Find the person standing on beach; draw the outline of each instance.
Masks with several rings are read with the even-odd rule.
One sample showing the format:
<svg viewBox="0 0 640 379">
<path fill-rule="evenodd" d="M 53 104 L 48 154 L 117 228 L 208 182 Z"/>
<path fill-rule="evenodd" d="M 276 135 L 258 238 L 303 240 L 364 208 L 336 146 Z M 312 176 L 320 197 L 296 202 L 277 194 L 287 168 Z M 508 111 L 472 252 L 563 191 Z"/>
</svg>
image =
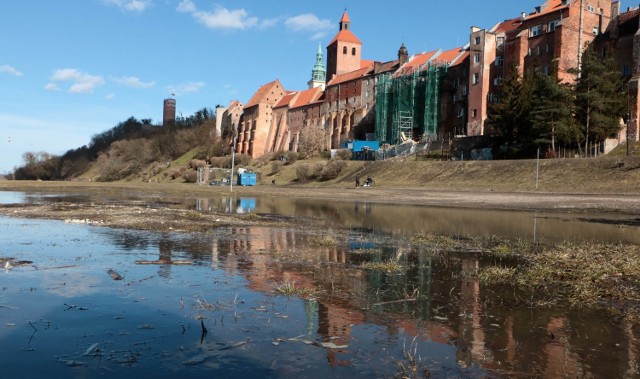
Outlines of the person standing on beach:
<svg viewBox="0 0 640 379">
<path fill-rule="evenodd" d="M 357 189 L 360 185 L 360 175 L 358 174 L 356 174 L 355 181 L 355 186 Z"/>
</svg>

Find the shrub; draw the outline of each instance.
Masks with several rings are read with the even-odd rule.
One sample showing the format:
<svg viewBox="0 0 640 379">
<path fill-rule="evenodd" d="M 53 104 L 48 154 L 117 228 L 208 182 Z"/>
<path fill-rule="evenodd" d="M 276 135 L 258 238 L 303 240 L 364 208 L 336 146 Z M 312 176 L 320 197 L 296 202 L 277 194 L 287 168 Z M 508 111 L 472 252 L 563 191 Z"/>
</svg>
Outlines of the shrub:
<svg viewBox="0 0 640 379">
<path fill-rule="evenodd" d="M 301 164 L 296 167 L 296 176 L 297 180 L 302 182 L 308 180 L 311 176 L 312 169 L 311 168 L 309 164 Z"/>
<path fill-rule="evenodd" d="M 182 172 L 179 170 L 173 170 L 171 174 L 171 179 L 176 179 L 181 177 L 182 176 Z"/>
<path fill-rule="evenodd" d="M 337 178 L 347 165 L 347 163 L 343 160 L 329 160 L 323 168 L 321 174 L 321 178 L 327 180 L 333 179 Z"/>
<path fill-rule="evenodd" d="M 348 149 L 341 149 L 337 151 L 336 156 L 337 159 L 348 160 L 350 160 L 352 156 L 352 152 Z"/>
<path fill-rule="evenodd" d="M 322 152 L 324 148 L 325 138 L 325 133 L 323 128 L 319 127 L 307 126 L 300 132 L 298 144 L 300 155 L 306 158 L 312 158 L 318 156 Z"/>
<path fill-rule="evenodd" d="M 325 150 L 321 152 L 320 157 L 326 159 L 330 159 L 331 157 L 331 151 L 329 150 Z"/>
<path fill-rule="evenodd" d="M 280 161 L 273 161 L 271 165 L 271 175 L 274 175 L 280 173 L 282 166 L 283 168 L 284 163 Z"/>
<path fill-rule="evenodd" d="M 288 154 L 287 152 L 285 164 L 289 165 L 295 163 L 298 159 L 298 153 L 294 152 L 289 152 Z"/>
<path fill-rule="evenodd" d="M 196 183 L 197 179 L 197 173 L 196 171 L 188 170 L 190 171 L 185 171 L 183 174 L 183 179 L 188 183 Z"/>
<path fill-rule="evenodd" d="M 206 167 L 207 166 L 206 161 L 197 159 L 192 159 L 189 163 L 189 167 L 193 169 L 202 168 Z"/>
</svg>

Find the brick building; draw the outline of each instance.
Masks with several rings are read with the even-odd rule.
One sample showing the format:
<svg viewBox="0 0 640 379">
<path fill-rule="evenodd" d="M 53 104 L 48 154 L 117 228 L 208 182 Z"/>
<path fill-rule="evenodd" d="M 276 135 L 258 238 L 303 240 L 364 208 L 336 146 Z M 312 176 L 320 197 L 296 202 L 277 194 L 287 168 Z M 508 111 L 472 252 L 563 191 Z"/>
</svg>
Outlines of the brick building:
<svg viewBox="0 0 640 379">
<path fill-rule="evenodd" d="M 282 98 L 288 91 L 284 90 L 279 80 L 275 80 L 260 87 L 245 106 L 237 128 L 236 152 L 249 155 L 254 158 L 264 155 L 267 151 L 268 147 L 267 140 L 272 125 L 273 113 L 273 108 Z"/>
<path fill-rule="evenodd" d="M 488 104 L 494 100 L 497 88 L 513 66 L 521 75 L 528 70 L 540 70 L 548 74 L 556 70 L 559 79 L 566 82 L 573 82 L 576 76 L 569 71 L 579 67 L 582 53 L 587 46 L 607 27 L 610 22 L 613 2 L 609 0 L 548 0 L 529 14 L 523 13 L 520 17 L 499 23 L 488 31 L 473 27 L 470 36 L 470 52 L 469 105 L 467 119 L 467 131 L 469 136 L 484 135 Z"/>
<path fill-rule="evenodd" d="M 597 53 L 603 55 L 613 54 L 619 66 L 620 72 L 626 84 L 625 89 L 628 99 L 628 110 L 629 116 L 628 125 L 620 133 L 618 137 L 619 143 L 626 139 L 627 127 L 629 140 L 636 141 L 640 140 L 640 131 L 638 125 L 638 121 L 640 117 L 640 90 L 639 86 L 640 76 L 640 8 L 629 8 L 621 14 L 618 2 L 612 11 L 612 18 L 607 29 L 594 40 L 594 48 Z"/>
</svg>

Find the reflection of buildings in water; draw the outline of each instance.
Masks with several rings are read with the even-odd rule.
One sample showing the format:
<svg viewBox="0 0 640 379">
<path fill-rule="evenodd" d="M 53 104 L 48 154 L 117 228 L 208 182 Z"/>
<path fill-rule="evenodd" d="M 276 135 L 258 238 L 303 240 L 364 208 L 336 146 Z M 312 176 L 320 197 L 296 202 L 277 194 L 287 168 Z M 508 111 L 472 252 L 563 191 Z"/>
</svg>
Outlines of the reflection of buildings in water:
<svg viewBox="0 0 640 379">
<path fill-rule="evenodd" d="M 221 211 L 227 213 L 238 213 L 240 214 L 254 212 L 257 206 L 257 201 L 255 197 L 242 197 L 235 199 L 230 197 L 228 198 L 213 199 L 205 198 L 195 198 L 195 210 L 204 212 Z"/>
<path fill-rule="evenodd" d="M 158 243 L 159 252 L 159 256 L 158 261 L 162 263 L 158 268 L 158 275 L 166 279 L 170 279 L 171 275 L 171 264 L 173 247 L 173 243 L 171 239 L 165 235 L 163 235 Z"/>
</svg>

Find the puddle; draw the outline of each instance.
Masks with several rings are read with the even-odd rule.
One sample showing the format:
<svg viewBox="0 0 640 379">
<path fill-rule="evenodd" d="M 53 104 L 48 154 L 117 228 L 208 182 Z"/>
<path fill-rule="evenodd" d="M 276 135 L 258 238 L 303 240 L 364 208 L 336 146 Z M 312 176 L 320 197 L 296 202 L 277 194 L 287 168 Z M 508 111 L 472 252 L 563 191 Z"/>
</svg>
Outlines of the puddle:
<svg viewBox="0 0 640 379">
<path fill-rule="evenodd" d="M 503 294 L 484 291 L 474 276 L 484 263 L 476 257 L 418 251 L 395 240 L 393 230 L 383 233 L 367 228 L 334 230 L 340 237 L 335 244 L 320 244 L 327 230 L 305 231 L 290 228 L 240 227 L 221 229 L 212 234 L 168 234 L 100 228 L 53 221 L 0 218 L 1 238 L 0 255 L 34 263 L 0 271 L 0 352 L 4 358 L 3 374 L 9 377 L 31 376 L 52 377 L 115 375 L 121 376 L 186 377 L 388 377 L 401 374 L 403 368 L 439 377 L 589 376 L 600 377 L 630 377 L 638 375 L 638 330 L 628 324 L 613 324 L 601 314 L 493 306 Z M 384 262 L 393 257 L 407 268 L 396 273 L 362 269 L 363 262 Z M 107 270 L 115 270 L 123 280 L 114 280 Z M 290 296 L 280 294 L 276 289 L 294 289 Z M 157 264 L 135 264 L 136 260 Z"/>
</svg>

